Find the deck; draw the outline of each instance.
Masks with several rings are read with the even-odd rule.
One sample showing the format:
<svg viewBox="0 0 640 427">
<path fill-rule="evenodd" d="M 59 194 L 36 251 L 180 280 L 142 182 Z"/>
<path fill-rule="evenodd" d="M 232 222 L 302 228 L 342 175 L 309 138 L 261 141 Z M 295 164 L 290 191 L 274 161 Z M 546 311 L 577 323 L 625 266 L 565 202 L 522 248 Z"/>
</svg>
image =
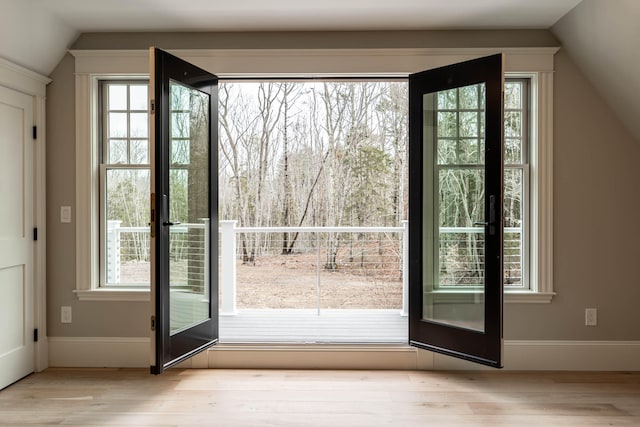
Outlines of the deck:
<svg viewBox="0 0 640 427">
<path fill-rule="evenodd" d="M 400 310 L 366 309 L 326 309 L 319 311 L 312 309 L 245 309 L 232 316 L 220 316 L 220 343 L 256 343 L 260 342 L 277 343 L 406 343 L 408 338 L 408 318 L 400 315 Z"/>
<path fill-rule="evenodd" d="M 219 315 L 219 332 L 220 342 L 227 343 L 378 343 L 390 344 L 406 343 L 408 339 L 408 318 L 401 315 L 401 309 L 321 309 L 318 313 L 318 309 L 241 309 L 234 315 Z M 200 294 L 173 290 L 171 294 L 171 316 L 172 328 L 179 329 L 187 325 L 191 325 L 206 317 L 209 302 Z"/>
</svg>

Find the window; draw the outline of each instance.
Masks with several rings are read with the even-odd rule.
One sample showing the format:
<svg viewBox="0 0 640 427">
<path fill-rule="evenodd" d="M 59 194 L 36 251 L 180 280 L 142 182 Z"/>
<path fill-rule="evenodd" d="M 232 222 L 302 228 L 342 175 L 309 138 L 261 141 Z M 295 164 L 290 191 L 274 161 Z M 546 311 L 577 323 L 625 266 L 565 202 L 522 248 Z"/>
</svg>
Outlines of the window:
<svg viewBox="0 0 640 427">
<path fill-rule="evenodd" d="M 148 286 L 149 268 L 148 202 L 149 194 L 147 84 L 139 81 L 107 81 L 100 81 L 101 129 L 101 198 L 104 202 L 101 209 L 101 286 Z M 482 187 L 476 182 L 483 165 L 482 115 L 485 86 L 475 85 L 440 93 L 437 106 L 439 122 L 452 124 L 439 129 L 437 153 L 440 176 L 440 235 L 441 246 L 439 264 L 441 288 L 458 288 L 472 285 L 482 271 L 479 261 L 483 246 L 474 224 L 482 215 Z M 504 214 L 505 222 L 504 245 L 504 285 L 509 289 L 528 289 L 528 228 L 526 210 L 528 206 L 528 103 L 529 79 L 507 79 L 505 86 L 505 133 Z M 176 158 L 172 178 L 187 182 L 182 175 L 187 171 L 178 165 L 188 163 L 189 139 L 183 130 L 189 128 L 180 119 L 186 113 L 176 110 L 173 114 L 177 132 L 172 138 L 172 158 Z M 473 200 L 459 196 L 463 193 L 459 185 L 478 187 Z"/>
<path fill-rule="evenodd" d="M 484 190 L 483 179 L 484 161 L 483 118 L 484 85 L 472 85 L 438 93 L 435 105 L 438 123 L 437 147 L 438 205 L 439 236 L 440 248 L 434 260 L 438 275 L 435 282 L 439 291 L 472 290 L 483 282 L 484 263 L 483 259 L 484 247 L 481 223 L 484 219 Z M 529 265 L 530 225 L 529 221 L 530 193 L 530 100 L 531 78 L 506 78 L 504 88 L 505 99 L 504 112 L 504 236 L 504 286 L 507 291 L 530 291 Z"/>
<path fill-rule="evenodd" d="M 146 51 L 124 55 L 120 52 L 101 53 L 74 51 L 76 58 L 76 141 L 77 294 L 80 299 L 148 300 L 148 284 L 129 274 L 126 267 L 112 270 L 108 256 L 100 256 L 110 252 L 125 255 L 127 262 L 145 265 L 147 254 L 142 229 L 147 231 L 148 213 L 140 212 L 127 219 L 118 218 L 112 213 L 126 209 L 116 197 L 128 189 L 138 197 L 148 201 L 148 160 L 148 129 L 137 124 L 147 122 L 146 75 Z M 542 50 L 532 54 L 527 51 L 507 53 L 519 61 L 507 64 L 508 81 L 505 87 L 505 259 L 505 302 L 549 302 L 553 294 L 552 283 L 552 181 L 553 55 L 555 49 Z M 250 70 L 253 74 L 283 72 L 297 64 L 305 64 L 303 68 L 326 70 L 328 63 L 341 64 L 340 69 L 345 74 L 374 75 L 379 71 L 384 75 L 390 72 L 389 65 L 398 61 L 397 55 L 418 59 L 420 55 L 409 52 L 390 53 L 367 50 L 366 54 L 373 60 L 363 63 L 356 54 L 350 59 L 341 54 L 327 52 L 325 56 L 300 62 L 301 51 L 275 51 Z M 248 72 L 223 53 L 212 51 L 202 61 L 202 66 L 214 69 L 225 64 L 240 75 Z M 109 241 L 109 224 L 115 225 L 119 221 L 120 240 Z M 428 66 L 438 66 L 439 56 L 428 53 L 421 54 L 435 61 Z M 451 51 L 446 61 L 454 61 L 459 54 Z M 123 80 L 122 75 L 132 76 L 130 80 Z M 116 104 L 110 105 L 111 96 Z"/>
<path fill-rule="evenodd" d="M 434 261 L 436 277 L 433 279 L 437 290 L 470 290 L 484 284 L 484 227 L 480 226 L 484 218 L 485 193 L 484 162 L 485 142 L 484 138 L 485 84 L 476 84 L 439 92 L 433 101 L 437 124 L 436 144 L 434 156 L 436 156 L 434 179 L 437 190 L 434 189 L 434 214 L 436 218 L 439 247 Z"/>
<path fill-rule="evenodd" d="M 503 197 L 504 225 L 503 243 L 504 247 L 504 283 L 505 289 L 530 289 L 529 268 L 529 237 L 530 228 L 528 211 L 530 204 L 529 166 L 530 116 L 530 79 L 509 79 L 505 81 L 504 94 L 505 101 L 504 112 L 504 193 Z"/>
<path fill-rule="evenodd" d="M 146 82 L 134 81 L 100 81 L 99 97 L 100 101 L 100 189 L 100 286 L 149 286 L 149 198 L 150 180 L 149 157 L 149 139 L 147 101 L 148 86 Z"/>
</svg>

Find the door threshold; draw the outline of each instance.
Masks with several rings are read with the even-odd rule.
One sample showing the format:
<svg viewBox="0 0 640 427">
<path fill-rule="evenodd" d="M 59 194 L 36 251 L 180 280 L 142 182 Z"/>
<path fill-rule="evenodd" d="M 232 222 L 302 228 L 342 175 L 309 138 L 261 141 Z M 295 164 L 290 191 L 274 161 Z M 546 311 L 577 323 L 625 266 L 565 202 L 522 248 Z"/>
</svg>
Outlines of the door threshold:
<svg viewBox="0 0 640 427">
<path fill-rule="evenodd" d="M 181 367 L 224 369 L 285 369 L 388 370 L 416 370 L 431 369 L 433 359 L 429 352 L 421 351 L 404 343 L 392 344 L 365 344 L 351 343 L 347 344 L 291 343 L 221 343 L 191 359 L 191 365 Z"/>
</svg>

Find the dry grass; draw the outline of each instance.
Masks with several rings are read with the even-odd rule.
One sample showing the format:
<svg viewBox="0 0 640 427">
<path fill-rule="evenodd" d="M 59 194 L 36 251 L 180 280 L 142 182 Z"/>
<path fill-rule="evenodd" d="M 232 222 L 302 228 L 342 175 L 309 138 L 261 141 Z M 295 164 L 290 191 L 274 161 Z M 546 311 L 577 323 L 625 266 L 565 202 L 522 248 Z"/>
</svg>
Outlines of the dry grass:
<svg viewBox="0 0 640 427">
<path fill-rule="evenodd" d="M 237 305 L 238 309 L 261 308 L 316 308 L 318 303 L 318 285 L 320 289 L 320 308 L 402 309 L 402 283 L 399 271 L 393 263 L 388 263 L 381 258 L 380 262 L 369 262 L 365 269 L 357 262 L 339 262 L 337 270 L 328 270 L 320 263 L 320 279 L 318 284 L 318 269 L 317 254 L 294 254 L 290 255 L 274 255 L 258 257 L 254 265 L 245 265 L 238 261 L 237 268 Z M 149 281 L 149 264 L 130 262 L 121 264 L 121 278 L 124 283 L 144 283 Z"/>
<path fill-rule="evenodd" d="M 365 270 L 352 265 L 339 267 L 335 270 L 327 270 L 320 264 L 320 279 L 318 284 L 318 267 L 317 258 L 313 255 L 292 254 L 294 255 L 260 257 L 254 265 L 237 264 L 237 300 L 238 308 L 316 308 L 318 303 L 318 285 L 320 289 L 320 308 L 402 309 L 402 281 L 397 277 L 398 273 L 392 273 L 387 270 L 369 268 Z"/>
</svg>

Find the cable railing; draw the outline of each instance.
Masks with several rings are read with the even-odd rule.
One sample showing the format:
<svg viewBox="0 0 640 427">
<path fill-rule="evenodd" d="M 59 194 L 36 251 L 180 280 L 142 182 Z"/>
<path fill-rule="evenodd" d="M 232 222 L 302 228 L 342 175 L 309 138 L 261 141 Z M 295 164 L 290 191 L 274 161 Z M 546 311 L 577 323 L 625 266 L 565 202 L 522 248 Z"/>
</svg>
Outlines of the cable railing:
<svg viewBox="0 0 640 427">
<path fill-rule="evenodd" d="M 484 229 L 480 227 L 440 227 L 439 232 L 438 274 L 439 278 L 438 282 L 441 287 L 460 287 L 476 285 L 482 285 L 484 281 Z M 514 227 L 505 227 L 503 237 L 503 252 L 504 286 L 522 286 L 522 268 L 523 250 L 522 229 Z"/>
<path fill-rule="evenodd" d="M 324 308 L 394 308 L 406 313 L 406 264 L 406 221 L 403 227 L 235 227 L 235 221 L 222 221 L 221 227 L 220 251 L 221 255 L 221 314 L 236 314 L 238 305 L 256 308 L 314 308 L 319 313 Z"/>
<path fill-rule="evenodd" d="M 406 315 L 408 308 L 408 225 L 405 220 L 400 227 L 236 227 L 236 221 L 221 221 L 219 243 L 219 290 L 220 314 L 233 315 L 243 308 L 313 308 L 319 311 L 326 308 L 394 308 Z M 482 227 L 441 227 L 439 231 L 438 272 L 439 289 L 462 289 L 484 283 L 484 235 Z M 106 285 L 143 285 L 149 283 L 149 227 L 120 227 L 120 221 L 110 221 L 107 232 Z M 170 279 L 173 287 L 184 286 L 195 292 L 204 293 L 208 282 L 207 223 L 171 226 L 170 243 Z M 523 244 L 521 228 L 504 228 L 504 286 L 522 286 L 523 268 Z"/>
<path fill-rule="evenodd" d="M 108 221 L 106 240 L 106 258 L 105 279 L 106 285 L 148 285 L 150 274 L 150 238 L 149 227 L 120 227 L 121 221 Z M 205 230 L 208 225 L 204 223 L 188 223 L 172 226 L 170 230 L 169 254 L 170 264 L 170 279 L 173 287 L 184 286 L 198 292 L 204 291 L 204 284 L 208 282 L 208 267 L 205 263 L 205 257 L 207 234 Z"/>
</svg>

